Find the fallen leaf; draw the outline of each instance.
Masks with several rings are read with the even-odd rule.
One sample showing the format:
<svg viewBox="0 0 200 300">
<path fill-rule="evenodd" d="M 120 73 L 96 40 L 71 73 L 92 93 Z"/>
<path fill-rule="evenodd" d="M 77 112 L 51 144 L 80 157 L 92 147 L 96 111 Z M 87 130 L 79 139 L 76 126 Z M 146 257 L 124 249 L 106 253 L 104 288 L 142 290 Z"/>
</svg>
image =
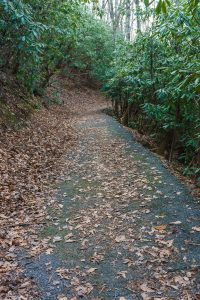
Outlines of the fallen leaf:
<svg viewBox="0 0 200 300">
<path fill-rule="evenodd" d="M 96 271 L 98 269 L 96 268 L 91 268 L 86 271 L 88 275 L 89 274 L 90 274 Z"/>
<path fill-rule="evenodd" d="M 58 300 L 68 300 L 68 298 L 67 297 L 63 295 L 59 295 L 57 299 Z"/>
<path fill-rule="evenodd" d="M 191 228 L 193 229 L 192 230 L 199 232 L 200 232 L 200 227 L 195 226 Z"/>
<path fill-rule="evenodd" d="M 62 241 L 62 238 L 59 236 L 55 236 L 53 239 L 53 243 Z"/>
<path fill-rule="evenodd" d="M 166 241 L 158 239 L 159 240 L 155 240 L 160 244 L 165 245 L 168 247 L 172 247 L 174 240 L 166 240 Z"/>
<path fill-rule="evenodd" d="M 80 284 L 80 280 L 76 277 L 73 277 L 71 281 L 71 285 L 79 286 L 78 285 Z"/>
<path fill-rule="evenodd" d="M 151 297 L 146 293 L 142 293 L 141 295 L 143 299 L 144 300 L 151 300 L 153 298 Z"/>
<path fill-rule="evenodd" d="M 55 280 L 51 283 L 55 286 L 56 286 L 60 284 L 60 281 L 56 280 Z"/>
<path fill-rule="evenodd" d="M 155 230 L 162 231 L 166 229 L 167 225 L 163 224 L 162 225 L 158 225 L 153 227 Z"/>
<path fill-rule="evenodd" d="M 84 284 L 86 285 L 81 285 L 76 288 L 76 289 L 78 296 L 83 297 L 86 295 L 90 294 L 93 289 L 92 285 L 89 283 Z"/>
<path fill-rule="evenodd" d="M 122 272 L 118 272 L 117 275 L 119 277 L 126 278 L 127 271 L 120 271 Z"/>
<path fill-rule="evenodd" d="M 117 243 L 126 241 L 126 239 L 125 235 L 120 235 L 122 236 L 117 236 L 115 239 L 115 240 Z"/>
<path fill-rule="evenodd" d="M 70 233 L 66 235 L 65 236 L 64 238 L 66 239 L 69 239 L 74 236 L 72 233 Z"/>
<path fill-rule="evenodd" d="M 65 243 L 74 243 L 76 241 L 72 239 L 67 239 L 69 240 L 65 240 Z"/>
<path fill-rule="evenodd" d="M 52 248 L 48 248 L 47 250 L 46 248 L 46 254 L 48 254 L 48 255 L 52 253 L 53 251 L 53 249 Z"/>
<path fill-rule="evenodd" d="M 176 221 L 169 223 L 171 224 L 178 225 L 183 223 L 180 221 Z"/>
<path fill-rule="evenodd" d="M 154 292 L 154 290 L 153 290 L 147 286 L 147 283 L 142 283 L 144 284 L 140 285 L 140 289 L 145 292 L 150 293 Z"/>
</svg>

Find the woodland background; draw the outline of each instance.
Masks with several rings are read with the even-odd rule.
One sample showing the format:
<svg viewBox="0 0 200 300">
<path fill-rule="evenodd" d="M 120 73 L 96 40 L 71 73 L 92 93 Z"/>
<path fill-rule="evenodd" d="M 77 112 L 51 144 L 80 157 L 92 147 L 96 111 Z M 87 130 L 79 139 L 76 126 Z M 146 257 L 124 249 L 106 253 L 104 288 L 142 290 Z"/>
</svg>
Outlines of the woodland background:
<svg viewBox="0 0 200 300">
<path fill-rule="evenodd" d="M 114 112 L 118 119 L 125 125 L 150 138 L 154 149 L 158 153 L 165 156 L 169 161 L 178 160 L 183 166 L 183 173 L 199 180 L 200 168 L 200 41 L 200 0 L 161 0 L 157 1 L 139 0 L 107 0 L 96 1 L 66 0 L 61 1 L 47 0 L 0 0 L 0 116 L 1 130 L 4 131 L 11 127 L 20 128 L 27 117 L 43 105 L 47 107 L 52 103 L 61 104 L 59 100 L 59 90 L 55 93 L 54 97 L 50 99 L 44 95 L 44 90 L 52 81 L 53 75 L 62 69 L 66 76 L 72 77 L 78 71 L 90 80 L 98 80 L 101 84 L 101 91 L 112 100 Z M 35 100 L 38 95 L 43 97 L 42 103 Z"/>
</svg>

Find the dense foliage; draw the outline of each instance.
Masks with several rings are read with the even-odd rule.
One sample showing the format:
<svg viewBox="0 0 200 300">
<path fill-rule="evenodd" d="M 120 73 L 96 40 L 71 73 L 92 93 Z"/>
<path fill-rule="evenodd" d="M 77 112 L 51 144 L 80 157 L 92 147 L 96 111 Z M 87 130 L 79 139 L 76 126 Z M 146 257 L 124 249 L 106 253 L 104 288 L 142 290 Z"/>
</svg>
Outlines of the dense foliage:
<svg viewBox="0 0 200 300">
<path fill-rule="evenodd" d="M 52 74 L 64 64 L 69 66 L 70 63 L 82 69 L 84 68 L 96 75 L 97 71 L 102 77 L 104 72 L 103 66 L 106 65 L 112 51 L 110 51 L 112 44 L 111 32 L 104 24 L 100 23 L 86 12 L 86 8 L 83 2 L 87 1 L 72 0 L 60 1 L 49 0 L 45 1 L 37 0 L 32 1 L 28 0 L 15 0 L 11 1 L 5 0 L 0 0 L 0 69 L 9 71 L 17 77 L 27 88 L 30 92 L 41 92 L 46 85 Z"/>
<path fill-rule="evenodd" d="M 112 67 L 108 75 L 109 81 L 103 88 L 113 100 L 116 114 L 120 117 L 123 123 L 132 127 L 139 129 L 140 132 L 150 134 L 159 144 L 158 152 L 166 155 L 171 161 L 174 156 L 186 165 L 185 173 L 191 173 L 197 176 L 200 172 L 200 50 L 200 12 L 199 7 L 195 6 L 195 10 L 188 9 L 187 1 L 181 1 L 182 5 L 180 3 L 171 5 L 168 9 L 167 14 L 162 14 L 153 17 L 152 26 L 143 33 L 139 32 L 133 42 L 125 42 L 118 45 Z"/>
<path fill-rule="evenodd" d="M 200 15 L 199 0 L 192 0 L 189 5 L 187 0 L 176 1 L 170 0 L 149 1 L 145 0 L 141 10 L 137 3 L 136 16 L 138 28 L 132 41 L 128 41 L 116 31 L 113 33 L 111 28 L 105 24 L 106 15 L 102 20 L 102 12 L 98 17 L 88 12 L 86 3 L 94 1 L 80 0 L 65 0 L 61 1 L 47 0 L 0 0 L 0 71 L 14 75 L 26 88 L 29 92 L 41 94 L 53 74 L 60 68 L 64 66 L 66 70 L 72 67 L 81 70 L 90 77 L 95 77 L 104 83 L 103 89 L 112 99 L 116 113 L 123 123 L 137 129 L 142 133 L 148 133 L 159 145 L 158 152 L 167 156 L 170 161 L 175 157 L 185 164 L 185 173 L 193 173 L 197 178 L 200 171 L 200 55 Z M 141 30 L 141 29 L 145 23 L 150 24 Z M 126 11 L 118 9 L 122 13 L 126 15 Z M 113 20 L 120 19 L 118 14 Z M 130 10 L 127 16 L 130 22 Z M 98 1 L 94 0 L 96 6 Z M 154 1 L 156 5 L 152 8 Z"/>
</svg>

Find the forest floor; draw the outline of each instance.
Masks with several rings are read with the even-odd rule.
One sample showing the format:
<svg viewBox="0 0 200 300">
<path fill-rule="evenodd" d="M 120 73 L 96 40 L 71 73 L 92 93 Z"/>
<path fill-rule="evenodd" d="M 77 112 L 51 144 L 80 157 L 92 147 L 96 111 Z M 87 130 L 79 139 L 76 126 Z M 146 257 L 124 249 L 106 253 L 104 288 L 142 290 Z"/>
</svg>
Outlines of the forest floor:
<svg viewBox="0 0 200 300">
<path fill-rule="evenodd" d="M 114 119 L 101 111 L 108 105 L 105 99 L 95 90 L 60 80 L 55 87 L 60 89 L 60 96 L 64 103 L 62 107 L 39 112 L 35 121 L 16 135 L 8 133 L 10 144 L 4 145 L 8 150 L 8 154 L 1 150 L 4 164 L 9 162 L 10 167 L 5 167 L 1 191 L 6 201 L 1 214 L 1 235 L 2 279 L 0 292 L 2 299 L 42 299 L 46 300 L 111 299 L 127 300 L 136 299 L 175 299 L 200 299 L 200 212 L 198 200 L 192 197 L 186 187 L 166 169 L 158 157 L 136 142 L 131 133 Z M 12 176 L 9 182 L 7 178 L 10 173 Z"/>
</svg>

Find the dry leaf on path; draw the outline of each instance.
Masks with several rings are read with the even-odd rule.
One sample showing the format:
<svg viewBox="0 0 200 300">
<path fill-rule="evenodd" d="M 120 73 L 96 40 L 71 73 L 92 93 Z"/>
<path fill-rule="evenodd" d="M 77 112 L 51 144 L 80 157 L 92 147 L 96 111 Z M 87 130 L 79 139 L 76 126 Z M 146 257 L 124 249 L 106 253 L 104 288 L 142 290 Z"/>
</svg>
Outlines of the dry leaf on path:
<svg viewBox="0 0 200 300">
<path fill-rule="evenodd" d="M 85 296 L 90 294 L 93 289 L 93 286 L 89 283 L 84 284 L 86 285 L 81 285 L 79 286 L 75 289 L 79 297 L 85 297 Z"/>
<path fill-rule="evenodd" d="M 64 295 L 59 295 L 57 299 L 58 300 L 68 300 L 70 298 L 68 298 Z"/>
<path fill-rule="evenodd" d="M 72 233 L 70 233 L 64 236 L 65 239 L 69 239 L 74 236 Z"/>
<path fill-rule="evenodd" d="M 158 225 L 153 227 L 155 230 L 162 231 L 166 229 L 167 225 L 165 224 L 160 224 L 162 225 Z"/>
<path fill-rule="evenodd" d="M 173 221 L 175 222 L 170 222 L 170 224 L 177 225 L 179 225 L 183 223 L 180 221 Z"/>
<path fill-rule="evenodd" d="M 143 299 L 144 300 L 152 300 L 152 297 L 150 296 L 146 293 L 142 293 L 141 295 Z"/>
<path fill-rule="evenodd" d="M 59 242 L 62 241 L 62 237 L 58 236 L 55 236 L 53 239 L 53 243 Z"/>
<path fill-rule="evenodd" d="M 98 268 L 91 268 L 86 271 L 88 275 L 89 274 L 94 273 L 97 269 Z"/>
<path fill-rule="evenodd" d="M 53 248 L 50 248 L 46 249 L 46 254 L 50 255 L 53 251 Z"/>
<path fill-rule="evenodd" d="M 69 239 L 64 241 L 66 242 L 64 243 L 73 243 L 77 241 L 70 239 Z"/>
<path fill-rule="evenodd" d="M 119 277 L 126 278 L 126 274 L 129 272 L 126 271 L 121 271 L 117 273 L 117 277 Z"/>
<path fill-rule="evenodd" d="M 126 239 L 125 235 L 120 235 L 122 236 L 117 236 L 115 239 L 116 242 L 118 243 L 126 241 Z"/>
<path fill-rule="evenodd" d="M 191 228 L 193 229 L 192 230 L 199 232 L 200 232 L 200 227 L 195 226 Z"/>
<path fill-rule="evenodd" d="M 154 292 L 154 290 L 153 290 L 147 286 L 147 283 L 142 283 L 144 284 L 140 285 L 140 289 L 145 292 L 150 293 Z"/>
</svg>

